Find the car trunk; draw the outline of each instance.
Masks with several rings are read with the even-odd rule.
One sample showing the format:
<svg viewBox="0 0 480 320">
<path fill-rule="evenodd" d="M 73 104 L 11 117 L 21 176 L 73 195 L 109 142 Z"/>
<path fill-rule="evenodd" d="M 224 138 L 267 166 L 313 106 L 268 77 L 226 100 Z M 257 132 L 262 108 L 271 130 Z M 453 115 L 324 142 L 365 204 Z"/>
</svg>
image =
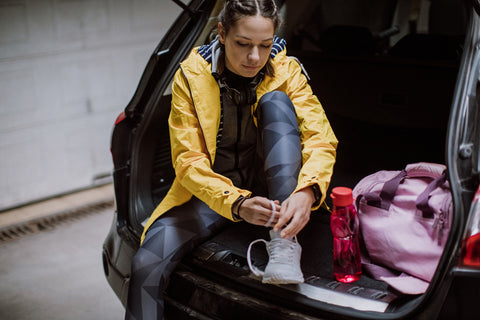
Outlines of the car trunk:
<svg viewBox="0 0 480 320">
<path fill-rule="evenodd" d="M 309 76 L 314 93 L 319 97 L 339 142 L 336 163 L 330 189 L 336 186 L 347 186 L 353 188 L 360 179 L 379 170 L 402 170 L 407 164 L 421 161 L 445 164 L 445 144 L 448 118 L 460 62 L 461 51 L 451 55 L 447 54 L 460 48 L 463 40 L 461 36 L 440 35 L 412 37 L 372 54 L 346 48 L 328 50 L 313 42 L 317 37 L 287 36 L 289 54 L 297 57 L 303 64 Z M 364 273 L 359 281 L 345 285 L 334 280 L 332 260 L 332 237 L 329 225 L 329 211 L 322 209 L 313 213 L 310 222 L 297 238 L 303 247 L 301 265 L 306 281 L 300 285 L 264 285 L 249 272 L 246 255 L 249 242 L 259 238 L 268 239 L 268 229 L 241 222 L 231 224 L 220 233 L 197 248 L 184 259 L 171 277 L 166 299 L 168 313 L 172 319 L 194 318 L 201 319 L 293 319 L 352 318 L 379 319 L 394 318 L 406 313 L 421 302 L 422 296 L 407 296 L 395 291 L 384 282 L 375 280 Z M 162 97 L 145 133 L 145 147 L 153 157 L 149 188 L 141 191 L 148 208 L 154 208 L 165 195 L 174 176 L 171 166 L 166 114 L 172 96 L 167 94 Z M 269 259 L 264 248 L 260 245 L 253 248 L 252 253 L 254 264 L 263 269 Z M 144 220 L 151 210 L 136 210 L 138 222 Z M 419 46 L 419 42 L 434 44 L 433 51 L 431 46 Z M 326 203 L 331 206 L 330 198 Z"/>
<path fill-rule="evenodd" d="M 294 53 L 303 63 L 311 78 L 310 83 L 322 102 L 340 143 L 331 187 L 346 186 L 353 188 L 362 177 L 379 170 L 402 170 L 406 164 L 421 161 L 445 163 L 445 138 L 447 121 L 458 69 L 458 61 L 446 60 L 421 60 L 408 58 L 376 57 L 361 58 L 324 56 L 317 52 L 299 50 Z M 372 279 L 369 275 L 364 273 L 359 281 L 349 284 L 343 284 L 336 281 L 333 274 L 332 255 L 332 237 L 329 224 L 330 213 L 325 209 L 312 213 L 310 224 L 299 234 L 298 239 L 303 248 L 301 264 L 306 281 L 300 285 L 265 286 L 249 272 L 246 255 L 249 242 L 259 238 L 268 239 L 268 229 L 241 223 L 232 224 L 219 234 L 202 245 L 186 258 L 172 277 L 168 292 L 168 309 L 175 318 L 186 316 L 200 317 L 198 313 L 215 318 L 243 319 L 247 317 L 267 319 L 311 319 L 344 316 L 372 319 L 409 311 L 423 296 L 406 296 L 396 291 L 383 282 Z M 263 269 L 268 261 L 265 248 L 258 244 L 252 251 L 254 264 Z"/>
</svg>

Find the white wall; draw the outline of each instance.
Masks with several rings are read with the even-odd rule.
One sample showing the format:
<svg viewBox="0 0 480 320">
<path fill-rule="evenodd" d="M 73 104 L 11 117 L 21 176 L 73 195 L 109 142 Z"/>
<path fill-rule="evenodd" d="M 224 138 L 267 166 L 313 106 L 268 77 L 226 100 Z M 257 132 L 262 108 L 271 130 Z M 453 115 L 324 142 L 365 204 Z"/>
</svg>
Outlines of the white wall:
<svg viewBox="0 0 480 320">
<path fill-rule="evenodd" d="M 111 173 L 112 163 L 109 151 L 110 135 L 115 118 L 124 108 L 133 94 L 147 60 L 163 35 L 180 12 L 180 8 L 169 0 L 0 0 L 0 210 L 14 206 L 93 185 L 96 176 Z"/>
</svg>

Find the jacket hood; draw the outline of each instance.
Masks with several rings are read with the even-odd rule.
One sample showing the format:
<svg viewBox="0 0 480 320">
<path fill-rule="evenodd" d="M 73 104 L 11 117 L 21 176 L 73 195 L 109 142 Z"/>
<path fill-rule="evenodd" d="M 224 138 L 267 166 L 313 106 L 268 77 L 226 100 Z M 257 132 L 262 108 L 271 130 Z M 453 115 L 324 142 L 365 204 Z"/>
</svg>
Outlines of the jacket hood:
<svg viewBox="0 0 480 320">
<path fill-rule="evenodd" d="M 217 35 L 217 37 L 207 45 L 203 45 L 193 50 L 193 52 L 201 56 L 204 59 L 196 59 L 187 64 L 182 64 L 182 68 L 192 74 L 197 74 L 205 73 L 208 65 L 210 65 L 210 74 L 215 78 L 218 74 L 218 59 L 221 48 L 220 42 Z M 283 64 L 278 62 L 281 56 L 286 56 L 286 41 L 278 36 L 274 36 L 274 39 L 270 54 L 270 58 L 273 60 L 277 60 L 274 64 L 276 78 L 283 73 L 279 68 L 281 68 Z"/>
<path fill-rule="evenodd" d="M 217 59 L 219 52 L 220 48 L 220 44 L 219 40 L 217 36 L 210 44 L 201 46 L 197 51 L 205 60 L 206 62 L 211 63 Z M 286 48 L 286 41 L 278 36 L 274 36 L 272 48 L 269 56 L 273 59 L 280 52 Z"/>
</svg>

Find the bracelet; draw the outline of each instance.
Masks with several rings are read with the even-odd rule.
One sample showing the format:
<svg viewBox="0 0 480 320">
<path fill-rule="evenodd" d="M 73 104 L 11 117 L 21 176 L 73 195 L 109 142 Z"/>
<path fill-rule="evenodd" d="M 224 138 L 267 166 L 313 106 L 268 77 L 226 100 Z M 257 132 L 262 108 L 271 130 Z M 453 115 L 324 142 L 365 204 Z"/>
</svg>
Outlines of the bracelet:
<svg viewBox="0 0 480 320">
<path fill-rule="evenodd" d="M 244 202 L 244 201 L 248 199 L 247 197 L 242 197 L 239 202 L 237 206 L 237 213 L 236 213 L 239 218 L 241 219 L 239 212 L 240 208 Z"/>
<path fill-rule="evenodd" d="M 235 207 L 236 205 L 237 209 L 235 213 L 233 209 L 232 210 L 232 215 L 235 220 L 244 220 L 240 217 L 239 212 L 240 208 L 243 203 L 249 197 L 240 196 L 234 203 L 232 207 Z"/>
</svg>

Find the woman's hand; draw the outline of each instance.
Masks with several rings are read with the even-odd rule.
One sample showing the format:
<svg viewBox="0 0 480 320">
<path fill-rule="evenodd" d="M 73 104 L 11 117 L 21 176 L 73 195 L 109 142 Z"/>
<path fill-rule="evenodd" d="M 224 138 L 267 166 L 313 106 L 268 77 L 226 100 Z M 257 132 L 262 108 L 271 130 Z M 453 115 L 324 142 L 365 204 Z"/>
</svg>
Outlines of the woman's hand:
<svg viewBox="0 0 480 320">
<path fill-rule="evenodd" d="M 307 187 L 293 194 L 282 203 L 278 221 L 274 226 L 274 231 L 278 231 L 288 223 L 288 224 L 280 233 L 281 237 L 286 238 L 292 237 L 298 234 L 303 229 L 310 219 L 311 208 L 315 200 L 315 197 L 311 188 Z"/>
<path fill-rule="evenodd" d="M 272 226 L 278 222 L 280 209 L 279 200 L 272 201 L 274 207 L 272 211 L 272 202 L 267 198 L 258 196 L 254 196 L 256 197 L 249 198 L 243 201 L 243 202 L 237 212 L 237 208 L 233 208 L 243 220 L 251 224 L 264 226 L 271 220 L 272 220 L 270 224 Z"/>
</svg>

